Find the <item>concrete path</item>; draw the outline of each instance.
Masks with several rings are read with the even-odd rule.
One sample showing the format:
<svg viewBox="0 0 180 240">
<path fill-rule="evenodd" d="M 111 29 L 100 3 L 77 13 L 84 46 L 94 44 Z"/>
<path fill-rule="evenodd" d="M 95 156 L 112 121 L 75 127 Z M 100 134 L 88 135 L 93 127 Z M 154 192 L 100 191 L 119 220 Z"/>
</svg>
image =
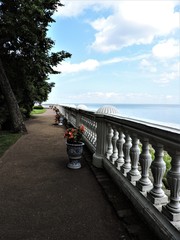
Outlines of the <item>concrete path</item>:
<svg viewBox="0 0 180 240">
<path fill-rule="evenodd" d="M 101 185 L 95 176 L 87 161 L 82 158 L 82 168 L 78 170 L 72 170 L 65 167 L 68 161 L 66 151 L 65 140 L 63 137 L 65 130 L 63 126 L 53 126 L 55 113 L 51 110 L 47 110 L 47 112 L 41 115 L 37 115 L 26 122 L 28 133 L 20 138 L 4 155 L 0 160 L 0 239 L 5 240 L 105 240 L 121 240 L 139 239 L 136 235 L 130 234 L 124 222 L 119 219 L 113 206 L 108 199 Z M 143 235 L 142 239 L 146 240 Z M 151 238 L 155 240 L 159 238 Z"/>
</svg>

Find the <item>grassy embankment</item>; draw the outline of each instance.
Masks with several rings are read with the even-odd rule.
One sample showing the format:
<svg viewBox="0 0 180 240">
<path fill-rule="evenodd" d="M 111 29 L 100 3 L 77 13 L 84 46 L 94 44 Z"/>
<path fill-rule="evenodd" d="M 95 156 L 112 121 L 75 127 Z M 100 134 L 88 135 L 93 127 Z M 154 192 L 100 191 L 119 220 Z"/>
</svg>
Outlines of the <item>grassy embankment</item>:
<svg viewBox="0 0 180 240">
<path fill-rule="evenodd" d="M 6 150 L 18 140 L 22 135 L 21 133 L 13 133 L 5 131 L 1 131 L 3 132 L 0 132 L 0 157 L 4 154 Z"/>
<path fill-rule="evenodd" d="M 0 157 L 2 157 L 2 156 L 8 148 L 16 142 L 22 135 L 23 134 L 17 133 L 13 133 L 6 131 L 0 131 Z M 38 108 L 34 107 L 32 113 L 31 111 L 31 115 L 36 114 L 40 114 L 45 112 L 47 110 L 43 108 Z"/>
</svg>

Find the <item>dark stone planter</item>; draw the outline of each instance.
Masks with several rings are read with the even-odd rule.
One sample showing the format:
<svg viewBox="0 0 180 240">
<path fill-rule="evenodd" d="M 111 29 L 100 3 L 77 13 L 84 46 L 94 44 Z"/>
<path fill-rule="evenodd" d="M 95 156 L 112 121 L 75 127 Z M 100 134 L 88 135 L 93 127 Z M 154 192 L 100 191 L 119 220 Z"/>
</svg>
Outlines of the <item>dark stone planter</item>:
<svg viewBox="0 0 180 240">
<path fill-rule="evenodd" d="M 67 152 L 69 160 L 69 163 L 67 165 L 68 168 L 73 169 L 77 169 L 81 168 L 81 161 L 80 161 L 82 157 L 84 143 L 83 142 L 73 143 L 67 143 L 69 142 L 66 143 L 67 147 Z"/>
</svg>

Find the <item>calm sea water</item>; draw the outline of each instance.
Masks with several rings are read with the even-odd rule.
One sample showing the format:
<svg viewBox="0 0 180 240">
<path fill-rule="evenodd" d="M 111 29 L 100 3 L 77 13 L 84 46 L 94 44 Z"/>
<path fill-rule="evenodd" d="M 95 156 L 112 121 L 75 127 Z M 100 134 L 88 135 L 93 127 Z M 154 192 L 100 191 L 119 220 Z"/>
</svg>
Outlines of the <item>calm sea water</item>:
<svg viewBox="0 0 180 240">
<path fill-rule="evenodd" d="M 62 105 L 75 105 L 76 107 L 79 105 L 84 105 L 89 109 L 87 110 L 95 111 L 99 109 L 99 108 L 103 106 L 108 105 L 116 107 L 119 111 L 119 115 L 123 117 L 125 117 L 143 120 L 150 122 L 158 123 L 165 126 L 175 127 L 176 129 L 180 130 L 180 104 L 97 104 L 81 103 L 77 104 L 59 104 Z M 43 105 L 45 106 L 49 106 L 49 104 L 45 104 Z"/>
<path fill-rule="evenodd" d="M 167 126 L 172 126 L 178 127 L 179 130 L 180 128 L 180 104 L 176 105 L 158 104 L 111 104 L 111 106 L 115 107 L 119 110 L 120 116 L 134 118 L 139 119 L 148 120 L 156 122 L 160 122 Z M 105 105 L 110 105 L 110 104 L 83 104 L 87 106 L 89 110 L 91 110 L 95 111 L 101 107 Z"/>
</svg>

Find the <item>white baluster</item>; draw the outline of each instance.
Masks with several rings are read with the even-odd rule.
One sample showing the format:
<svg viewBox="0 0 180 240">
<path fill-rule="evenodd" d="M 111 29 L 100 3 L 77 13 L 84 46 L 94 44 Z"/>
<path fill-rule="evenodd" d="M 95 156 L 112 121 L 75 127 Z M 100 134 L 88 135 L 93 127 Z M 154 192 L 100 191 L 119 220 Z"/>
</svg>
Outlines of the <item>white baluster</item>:
<svg viewBox="0 0 180 240">
<path fill-rule="evenodd" d="M 93 135 L 92 144 L 94 145 L 96 141 L 96 126 L 95 121 L 93 121 L 92 126 Z"/>
<path fill-rule="evenodd" d="M 84 123 L 85 129 L 86 129 L 84 134 L 88 140 L 88 129 L 87 118 L 84 117 L 83 121 Z"/>
<path fill-rule="evenodd" d="M 89 140 L 91 143 L 93 138 L 92 131 L 92 123 L 90 118 L 89 121 Z"/>
<path fill-rule="evenodd" d="M 127 174 L 127 178 L 130 180 L 133 185 L 136 185 L 136 183 L 140 178 L 141 177 L 140 173 L 138 169 L 138 165 L 140 152 L 139 145 L 139 140 L 136 135 L 133 135 L 132 140 L 132 146 L 130 150 L 131 162 L 131 169 Z"/>
<path fill-rule="evenodd" d="M 124 156 L 123 149 L 123 145 L 125 141 L 124 139 L 124 135 L 121 129 L 118 130 L 119 134 L 119 137 L 117 141 L 118 157 L 118 158 L 115 163 L 118 170 L 120 170 L 121 167 L 124 163 Z"/>
<path fill-rule="evenodd" d="M 113 128 L 113 135 L 112 140 L 113 152 L 111 156 L 110 157 L 111 162 L 114 164 L 118 157 L 118 151 L 116 143 L 117 143 L 118 136 L 118 132 L 115 126 Z"/>
<path fill-rule="evenodd" d="M 90 128 L 90 121 L 91 120 L 87 119 L 87 133 L 88 133 L 87 137 L 90 142 L 91 133 Z"/>
<path fill-rule="evenodd" d="M 175 152 L 171 154 L 172 159 L 171 162 L 171 169 L 168 171 L 167 176 L 167 180 L 169 185 L 170 191 L 170 199 L 169 203 L 165 206 L 164 205 L 162 211 L 164 215 L 169 218 L 169 220 L 174 222 L 178 222 L 178 226 L 180 229 L 180 152 L 178 151 L 176 152 L 175 150 Z"/>
<path fill-rule="evenodd" d="M 131 139 L 128 133 L 126 131 L 125 138 L 125 142 L 123 146 L 124 158 L 125 156 L 125 161 L 121 168 L 121 171 L 126 177 L 127 173 L 128 172 L 129 172 L 131 168 L 130 152 L 130 149 L 132 145 L 131 140 Z"/>
<path fill-rule="evenodd" d="M 162 189 L 162 179 L 166 169 L 166 167 L 165 163 L 163 159 L 164 154 L 163 151 L 163 145 L 159 144 L 156 145 L 152 147 L 155 149 L 155 158 L 151 165 L 152 174 L 154 179 L 154 182 L 152 190 L 147 194 L 148 199 L 160 210 L 161 210 L 162 205 L 167 203 L 168 202 L 168 198 L 167 197 Z"/>
<path fill-rule="evenodd" d="M 152 160 L 151 155 L 149 151 L 149 140 L 145 138 L 145 139 L 142 140 L 142 151 L 140 155 L 141 174 L 141 178 L 140 179 L 136 184 L 137 188 L 144 194 L 142 195 L 146 195 L 147 191 L 151 190 L 153 186 L 152 183 L 149 178 L 149 170 Z"/>
<path fill-rule="evenodd" d="M 110 124 L 108 124 L 108 128 L 107 141 L 107 145 L 108 145 L 106 154 L 105 155 L 107 158 L 108 160 L 112 154 L 112 150 L 113 148 L 112 144 L 113 130 Z"/>
</svg>

